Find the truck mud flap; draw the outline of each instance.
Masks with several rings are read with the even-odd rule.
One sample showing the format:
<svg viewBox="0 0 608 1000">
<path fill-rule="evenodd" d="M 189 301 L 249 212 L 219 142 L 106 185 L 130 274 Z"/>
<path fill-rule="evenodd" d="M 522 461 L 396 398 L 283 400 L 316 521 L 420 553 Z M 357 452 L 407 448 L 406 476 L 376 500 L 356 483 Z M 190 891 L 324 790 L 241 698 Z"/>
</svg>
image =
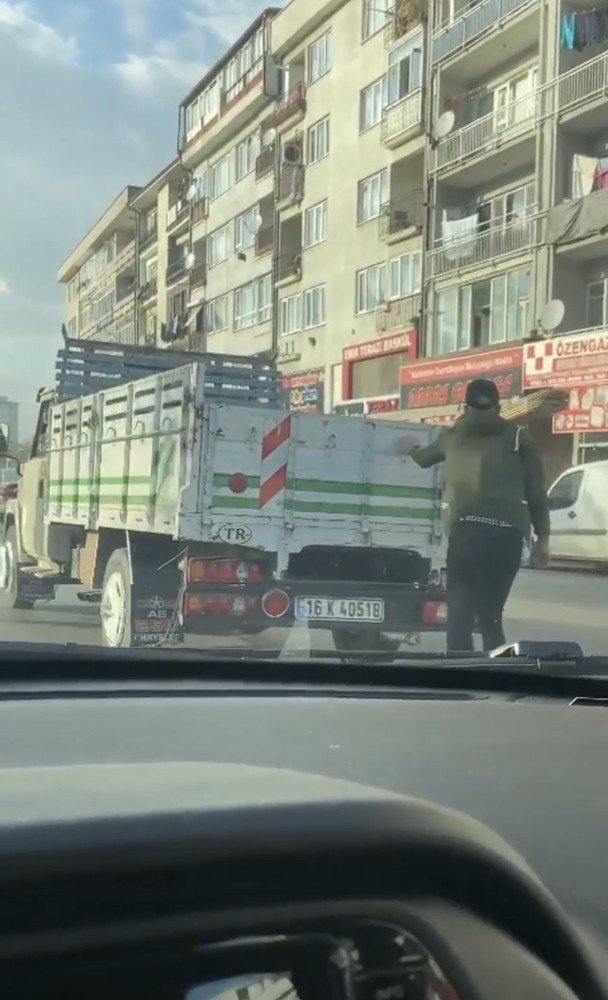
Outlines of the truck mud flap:
<svg viewBox="0 0 608 1000">
<path fill-rule="evenodd" d="M 162 568 L 139 563 L 134 569 L 132 596 L 132 646 L 143 647 L 182 643 L 184 639 L 182 606 L 183 590 L 181 575 L 173 562 Z"/>
</svg>

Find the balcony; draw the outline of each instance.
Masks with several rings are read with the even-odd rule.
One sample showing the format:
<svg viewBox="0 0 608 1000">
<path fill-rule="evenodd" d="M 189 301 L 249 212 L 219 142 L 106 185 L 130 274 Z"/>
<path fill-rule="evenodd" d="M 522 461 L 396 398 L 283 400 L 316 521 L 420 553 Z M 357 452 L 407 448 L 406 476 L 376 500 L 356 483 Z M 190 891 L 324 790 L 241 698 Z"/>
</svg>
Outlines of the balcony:
<svg viewBox="0 0 608 1000">
<path fill-rule="evenodd" d="M 279 207 L 284 207 L 289 204 L 296 206 L 302 201 L 304 194 L 305 167 L 301 164 L 288 164 L 283 165 L 281 169 L 277 202 Z"/>
<path fill-rule="evenodd" d="M 276 105 L 274 109 L 262 123 L 262 132 L 272 128 L 278 129 L 287 124 L 291 125 L 300 120 L 305 116 L 307 104 L 306 99 L 306 85 L 298 82 Z"/>
<path fill-rule="evenodd" d="M 274 247 L 274 225 L 271 224 L 260 229 L 256 236 L 255 247 L 255 256 L 259 258 L 272 252 Z"/>
<path fill-rule="evenodd" d="M 387 148 L 394 149 L 410 139 L 421 133 L 422 128 L 423 90 L 419 89 L 405 96 L 397 103 L 385 109 L 383 113 L 381 127 L 381 141 Z"/>
<path fill-rule="evenodd" d="M 281 256 L 278 263 L 277 276 L 277 283 L 282 287 L 301 280 L 302 274 L 302 259 L 301 252 L 287 252 Z"/>
<path fill-rule="evenodd" d="M 168 233 L 174 233 L 189 223 L 190 211 L 190 204 L 185 200 L 179 200 L 169 208 L 166 218 L 166 228 Z"/>
<path fill-rule="evenodd" d="M 411 329 L 419 319 L 422 305 L 422 299 L 420 291 L 410 295 L 388 301 L 384 306 L 377 310 L 376 317 L 376 329 L 378 333 L 391 332 L 406 329 Z"/>
<path fill-rule="evenodd" d="M 537 214 L 524 218 L 519 218 L 502 227 L 490 228 L 482 232 L 478 231 L 456 241 L 447 242 L 444 237 L 439 245 L 428 254 L 429 277 L 437 278 L 450 272 L 482 267 L 529 251 L 543 242 L 543 227 L 544 215 Z"/>
<path fill-rule="evenodd" d="M 462 15 L 449 24 L 441 27 L 433 34 L 431 49 L 431 60 L 433 64 L 440 62 L 460 51 L 467 50 L 472 44 L 493 31 L 500 32 L 501 45 L 509 54 L 516 55 L 520 50 L 516 43 L 517 37 L 507 38 L 506 33 L 508 23 L 522 13 L 539 7 L 539 0 L 483 0 L 483 2 L 470 3 L 464 10 Z M 530 36 L 525 30 L 519 44 L 530 44 Z M 485 72 L 485 65 L 481 69 L 478 65 L 478 72 Z"/>
<path fill-rule="evenodd" d="M 406 239 L 421 232 L 424 222 L 425 207 L 423 190 L 419 189 L 409 192 L 400 198 L 395 198 L 383 207 L 383 211 L 379 218 L 379 238 L 390 244 Z"/>
<path fill-rule="evenodd" d="M 139 241 L 139 252 L 142 253 L 149 249 L 157 242 L 158 236 L 158 230 L 155 225 L 148 230 L 141 233 Z"/>
<path fill-rule="evenodd" d="M 267 146 L 257 157 L 255 170 L 256 174 L 256 179 L 259 180 L 270 173 L 274 172 L 275 160 L 275 145 Z"/>
<path fill-rule="evenodd" d="M 593 192 L 585 196 L 554 207 L 547 215 L 545 242 L 555 248 L 558 255 L 567 254 L 569 259 L 581 261 L 590 261 L 605 258 L 608 254 L 608 189 Z"/>
<path fill-rule="evenodd" d="M 192 224 L 193 226 L 202 221 L 207 220 L 209 213 L 209 206 L 208 199 L 203 197 L 194 202 L 192 209 Z"/>
<path fill-rule="evenodd" d="M 152 278 L 141 286 L 139 290 L 139 299 L 142 304 L 149 302 L 157 295 L 158 287 L 156 278 Z"/>
<path fill-rule="evenodd" d="M 388 48 L 421 23 L 426 14 L 426 5 L 419 0 L 398 0 L 386 25 L 384 37 L 386 47 Z"/>
<path fill-rule="evenodd" d="M 166 272 L 166 284 L 169 285 L 174 283 L 186 274 L 187 268 L 185 255 L 173 259 L 172 262 L 170 259 Z"/>
<path fill-rule="evenodd" d="M 534 160 L 536 130 L 542 118 L 549 113 L 553 97 L 551 89 L 544 87 L 509 103 L 457 130 L 438 143 L 431 170 L 440 175 L 450 175 L 450 182 L 455 186 L 474 187 L 512 171 L 522 170 Z"/>
<path fill-rule="evenodd" d="M 190 288 L 193 289 L 197 287 L 204 286 L 207 284 L 207 266 L 205 261 L 199 261 L 194 263 L 190 271 Z"/>
<path fill-rule="evenodd" d="M 569 119 L 572 115 L 571 130 L 581 132 L 604 128 L 606 119 L 608 94 L 608 53 L 604 52 L 597 57 L 560 76 L 557 82 L 557 92 L 558 110 L 560 115 Z"/>
</svg>

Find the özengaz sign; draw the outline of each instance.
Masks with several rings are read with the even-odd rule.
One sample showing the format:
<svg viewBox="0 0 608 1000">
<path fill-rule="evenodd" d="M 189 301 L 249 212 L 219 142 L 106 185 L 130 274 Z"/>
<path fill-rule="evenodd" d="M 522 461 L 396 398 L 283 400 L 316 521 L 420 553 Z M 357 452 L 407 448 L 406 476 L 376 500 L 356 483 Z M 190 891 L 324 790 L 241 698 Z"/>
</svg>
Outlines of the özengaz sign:
<svg viewBox="0 0 608 1000">
<path fill-rule="evenodd" d="M 522 345 L 432 360 L 425 359 L 400 367 L 400 397 L 401 409 L 420 409 L 463 404 L 467 385 L 474 378 L 490 378 L 496 382 L 501 400 L 521 394 L 522 374 Z"/>
<path fill-rule="evenodd" d="M 598 384 L 608 382 L 608 331 L 595 331 L 559 336 L 534 342 L 525 346 L 523 362 L 523 389 L 531 389 L 559 386 L 581 386 L 587 384 Z"/>
</svg>

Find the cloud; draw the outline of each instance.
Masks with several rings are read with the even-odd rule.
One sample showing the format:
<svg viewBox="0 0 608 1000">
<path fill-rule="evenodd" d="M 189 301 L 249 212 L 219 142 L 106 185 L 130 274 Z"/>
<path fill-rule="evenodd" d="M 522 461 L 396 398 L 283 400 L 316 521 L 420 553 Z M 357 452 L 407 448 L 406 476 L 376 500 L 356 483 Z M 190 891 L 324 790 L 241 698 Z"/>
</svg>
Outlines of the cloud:
<svg viewBox="0 0 608 1000">
<path fill-rule="evenodd" d="M 0 0 L 0 33 L 7 35 L 22 48 L 44 59 L 54 60 L 67 63 L 75 62 L 78 57 L 78 45 L 75 37 L 64 35 L 35 16 L 35 10 L 31 4 L 23 2 L 12 2 L 12 0 Z"/>
<path fill-rule="evenodd" d="M 116 4 L 122 12 L 125 30 L 130 39 L 134 42 L 143 44 L 148 36 L 149 20 L 151 4 L 149 0 L 115 0 Z"/>
<path fill-rule="evenodd" d="M 5 278 L 0 277 L 0 296 L 4 296 L 9 295 L 11 291 L 10 286 L 8 282 Z"/>
<path fill-rule="evenodd" d="M 264 5 L 253 0 L 224 0 L 216 3 L 209 0 L 191 0 L 185 16 L 192 26 L 202 31 L 212 33 L 215 38 L 223 44 L 230 46 L 243 33 L 254 18 L 262 10 Z M 280 2 L 276 2 L 276 6 L 280 6 Z M 268 2 L 267 6 L 273 5 Z"/>
<path fill-rule="evenodd" d="M 130 88 L 141 96 L 152 96 L 160 92 L 174 92 L 179 93 L 176 103 L 176 108 L 183 91 L 189 89 L 203 73 L 202 63 L 194 61 L 190 61 L 182 57 L 176 44 L 164 41 L 155 44 L 151 53 L 144 55 L 129 52 L 124 60 L 114 66 L 120 79 Z"/>
</svg>

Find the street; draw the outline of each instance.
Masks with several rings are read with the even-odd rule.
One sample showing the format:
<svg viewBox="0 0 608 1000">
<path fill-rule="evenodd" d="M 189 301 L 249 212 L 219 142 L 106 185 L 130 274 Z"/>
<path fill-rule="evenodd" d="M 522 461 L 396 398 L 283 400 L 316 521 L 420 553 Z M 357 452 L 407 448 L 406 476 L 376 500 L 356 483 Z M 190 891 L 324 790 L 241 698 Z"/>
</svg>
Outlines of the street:
<svg viewBox="0 0 608 1000">
<path fill-rule="evenodd" d="M 602 575 L 570 571 L 521 571 L 507 607 L 506 626 L 508 639 L 560 639 L 578 641 L 586 654 L 608 654 L 608 622 L 606 614 L 607 581 Z M 79 603 L 76 598 L 76 589 L 61 588 L 56 601 L 31 611 L 0 612 L 0 642 L 74 643 L 82 645 L 98 645 L 100 641 L 98 622 L 99 608 Z M 285 650 L 290 656 L 309 655 L 309 649 L 332 649 L 332 640 L 327 632 L 318 632 L 309 637 L 305 626 L 296 626 L 289 637 Z M 274 630 L 256 638 L 212 639 L 213 646 L 237 646 L 247 649 L 254 645 L 259 648 L 277 648 L 285 639 L 283 633 Z M 444 635 L 427 635 L 415 649 L 441 651 L 444 647 Z M 190 637 L 185 641 L 188 648 L 208 646 L 210 640 Z"/>
</svg>

